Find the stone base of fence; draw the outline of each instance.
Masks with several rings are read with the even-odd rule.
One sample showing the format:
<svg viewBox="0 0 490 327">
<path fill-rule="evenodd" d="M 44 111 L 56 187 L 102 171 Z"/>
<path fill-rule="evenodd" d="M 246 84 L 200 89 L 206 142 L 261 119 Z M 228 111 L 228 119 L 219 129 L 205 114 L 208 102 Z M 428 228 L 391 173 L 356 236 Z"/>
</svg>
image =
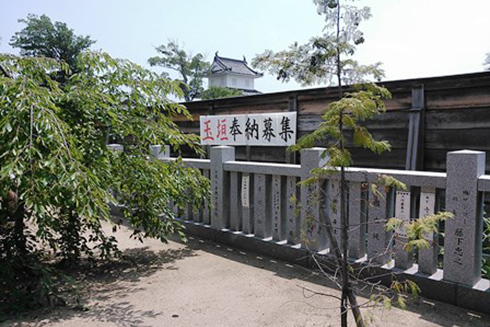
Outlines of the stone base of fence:
<svg viewBox="0 0 490 327">
<path fill-rule="evenodd" d="M 431 276 L 419 274 L 417 264 L 407 270 L 386 266 L 380 267 L 370 267 L 365 273 L 372 276 L 384 276 L 377 279 L 383 284 L 388 286 L 392 283 L 391 275 L 386 274 L 391 271 L 395 272 L 398 280 L 402 281 L 408 279 L 414 281 L 420 288 L 422 297 L 454 305 L 483 313 L 490 314 L 490 280 L 482 279 L 474 286 L 470 287 L 459 284 L 443 281 L 441 269 Z M 311 256 L 311 252 L 301 247 L 274 241 L 270 238 L 262 239 L 249 234 L 232 231 L 227 229 L 217 230 L 208 225 L 191 221 L 180 220 L 185 227 L 187 234 L 206 239 L 222 244 L 234 247 L 241 250 L 247 251 L 316 270 L 317 266 Z M 335 260 L 326 253 L 320 259 L 322 264 L 335 266 Z M 363 265 L 362 261 L 356 264 Z"/>
</svg>

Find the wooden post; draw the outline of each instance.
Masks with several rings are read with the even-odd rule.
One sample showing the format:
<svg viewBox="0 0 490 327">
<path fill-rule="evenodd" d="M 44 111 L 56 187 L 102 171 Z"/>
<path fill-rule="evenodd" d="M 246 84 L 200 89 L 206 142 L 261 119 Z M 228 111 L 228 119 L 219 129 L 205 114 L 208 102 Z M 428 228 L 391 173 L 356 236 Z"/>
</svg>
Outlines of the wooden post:
<svg viewBox="0 0 490 327">
<path fill-rule="evenodd" d="M 209 145 L 204 145 L 203 148 L 204 152 L 205 150 L 204 158 L 210 159 L 210 152 L 211 146 Z M 214 113 L 214 104 L 212 103 L 211 102 L 208 106 L 206 114 L 209 115 L 213 115 Z"/>
<path fill-rule="evenodd" d="M 298 103 L 297 96 L 293 95 L 289 97 L 288 104 L 288 111 L 291 112 L 298 112 Z M 289 152 L 288 153 L 287 149 L 285 155 L 286 163 L 294 164 L 297 164 L 297 155 L 298 154 Z M 298 131 L 298 127 L 299 115 L 297 115 L 296 122 L 296 131 Z"/>
<path fill-rule="evenodd" d="M 405 170 L 423 170 L 424 158 L 424 153 L 425 121 L 424 117 L 425 111 L 425 95 L 424 86 L 422 85 L 412 89 L 412 108 L 409 112 L 409 128 L 407 146 Z"/>
</svg>

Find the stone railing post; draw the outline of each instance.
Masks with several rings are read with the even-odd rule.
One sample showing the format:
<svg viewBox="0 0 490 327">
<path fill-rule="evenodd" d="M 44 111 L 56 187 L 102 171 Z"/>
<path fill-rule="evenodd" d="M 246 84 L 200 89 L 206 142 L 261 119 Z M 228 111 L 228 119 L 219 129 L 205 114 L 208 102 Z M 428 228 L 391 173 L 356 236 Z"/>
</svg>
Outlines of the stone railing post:
<svg viewBox="0 0 490 327">
<path fill-rule="evenodd" d="M 308 185 L 301 185 L 301 228 L 306 230 L 306 239 L 301 240 L 302 246 L 315 251 L 321 251 L 327 248 L 328 242 L 325 231 L 326 231 L 324 223 L 320 218 L 320 212 L 322 205 L 322 199 L 321 182 L 317 181 Z M 310 172 L 312 169 L 322 167 L 328 162 L 328 158 L 321 158 L 325 148 L 310 148 L 301 151 L 301 181 L 304 181 L 311 177 Z"/>
<path fill-rule="evenodd" d="M 123 152 L 124 150 L 124 149 L 123 145 L 119 144 L 106 144 L 107 148 L 111 151 L 116 151 Z"/>
<path fill-rule="evenodd" d="M 229 174 L 224 171 L 223 164 L 228 161 L 235 161 L 235 151 L 234 147 L 226 146 L 217 146 L 211 148 L 211 153 L 210 157 L 211 161 L 210 177 L 211 181 L 211 191 L 212 195 L 211 202 L 211 227 L 219 230 L 225 228 L 229 228 L 230 196 L 230 191 Z"/>
<path fill-rule="evenodd" d="M 462 150 L 447 153 L 446 210 L 453 213 L 455 217 L 446 221 L 445 226 L 445 243 L 443 274 L 445 280 L 473 287 L 481 278 L 482 234 L 482 223 L 483 201 L 477 187 L 479 177 L 485 173 L 485 152 Z"/>
<path fill-rule="evenodd" d="M 163 145 L 150 145 L 150 151 L 153 156 L 157 159 L 168 158 L 170 157 L 170 146 L 166 145 L 162 146 Z"/>
</svg>

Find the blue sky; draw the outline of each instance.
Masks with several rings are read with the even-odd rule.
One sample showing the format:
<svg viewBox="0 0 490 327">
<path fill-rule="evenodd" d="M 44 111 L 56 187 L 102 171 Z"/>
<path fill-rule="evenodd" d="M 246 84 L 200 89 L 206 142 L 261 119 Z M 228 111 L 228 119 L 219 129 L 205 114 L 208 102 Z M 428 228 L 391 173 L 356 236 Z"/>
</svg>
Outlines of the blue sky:
<svg viewBox="0 0 490 327">
<path fill-rule="evenodd" d="M 105 50 L 113 56 L 128 59 L 145 66 L 148 58 L 155 55 L 154 46 L 166 43 L 168 39 L 176 39 L 190 51 L 204 53 L 210 61 L 217 50 L 223 56 L 241 58 L 244 54 L 249 60 L 266 49 L 281 50 L 296 41 L 301 43 L 322 32 L 323 22 L 311 0 L 179 0 L 83 0 L 0 0 L 1 15 L 0 24 L 0 52 L 17 52 L 7 45 L 12 35 L 23 27 L 16 21 L 29 13 L 48 15 L 52 20 L 65 22 L 78 34 L 89 35 L 98 42 L 92 48 Z M 372 7 L 373 18 L 363 25 L 366 42 L 360 47 L 356 58 L 362 63 L 382 62 L 388 80 L 467 73 L 482 71 L 485 53 L 490 52 L 490 0 L 366 0 L 356 2 Z M 271 92 L 300 88 L 295 82 L 284 84 L 277 81 L 270 75 L 256 81 L 256 88 L 264 92 Z"/>
</svg>

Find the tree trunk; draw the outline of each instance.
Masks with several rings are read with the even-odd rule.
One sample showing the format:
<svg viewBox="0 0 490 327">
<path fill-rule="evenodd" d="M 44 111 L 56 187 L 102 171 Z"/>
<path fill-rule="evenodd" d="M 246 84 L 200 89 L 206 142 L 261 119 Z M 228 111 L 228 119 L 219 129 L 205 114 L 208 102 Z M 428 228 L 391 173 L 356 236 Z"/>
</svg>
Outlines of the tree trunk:
<svg viewBox="0 0 490 327">
<path fill-rule="evenodd" d="M 14 241 L 17 252 L 21 257 L 25 257 L 27 254 L 27 240 L 25 234 L 24 235 L 25 224 L 24 220 L 25 216 L 25 212 L 23 203 L 19 203 L 12 215 L 14 222 Z"/>
</svg>

